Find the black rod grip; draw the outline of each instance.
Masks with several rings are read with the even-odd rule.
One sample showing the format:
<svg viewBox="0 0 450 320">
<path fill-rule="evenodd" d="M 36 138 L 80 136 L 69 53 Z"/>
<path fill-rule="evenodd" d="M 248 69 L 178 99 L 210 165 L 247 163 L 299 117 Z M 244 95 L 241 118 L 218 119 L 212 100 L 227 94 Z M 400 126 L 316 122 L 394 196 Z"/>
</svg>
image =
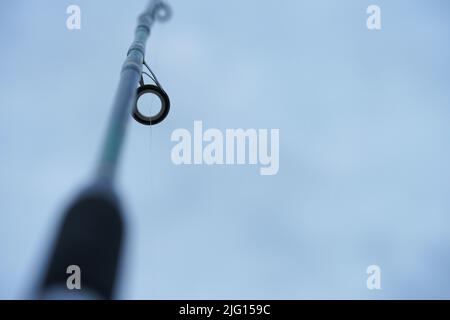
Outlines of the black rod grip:
<svg viewBox="0 0 450 320">
<path fill-rule="evenodd" d="M 61 299 L 74 294 L 74 290 L 69 290 L 66 285 L 68 277 L 67 268 L 72 265 L 80 266 L 81 274 L 81 290 L 76 291 L 82 297 L 84 291 L 100 299 L 112 299 L 114 295 L 114 290 L 119 266 L 124 228 L 122 209 L 115 191 L 91 188 L 81 194 L 69 207 L 63 219 L 46 271 L 43 283 L 41 288 L 43 293 L 54 288 L 59 288 L 58 292 L 62 293 Z"/>
</svg>

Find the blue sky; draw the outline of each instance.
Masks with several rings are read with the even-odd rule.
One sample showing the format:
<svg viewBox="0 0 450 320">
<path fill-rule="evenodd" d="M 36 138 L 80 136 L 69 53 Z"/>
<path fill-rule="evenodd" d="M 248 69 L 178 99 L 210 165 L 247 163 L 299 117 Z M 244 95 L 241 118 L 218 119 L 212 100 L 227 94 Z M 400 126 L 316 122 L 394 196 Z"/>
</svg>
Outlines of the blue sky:
<svg viewBox="0 0 450 320">
<path fill-rule="evenodd" d="M 170 23 L 156 25 L 149 42 L 147 58 L 171 98 L 172 110 L 166 121 L 150 129 L 131 120 L 120 170 L 119 189 L 128 210 L 128 237 L 119 298 L 171 299 L 226 298 L 449 298 L 448 273 L 450 265 L 449 237 L 450 137 L 450 90 L 449 3 L 443 0 L 423 1 L 324 1 L 173 1 L 174 16 Z M 146 1 L 89 1 L 12 0 L 0 2 L 0 73 L 0 298 L 25 298 L 39 274 L 62 209 L 93 173 L 125 54 L 132 40 L 136 17 L 146 5 Z M 205 128 L 280 128 L 280 170 L 276 176 L 260 176 L 256 166 L 174 166 L 170 159 L 170 133 L 177 128 L 193 129 L 193 120 L 202 120 Z M 382 291 L 368 291 L 365 285 L 367 265 L 378 264 L 382 271 Z M 382 9 L 382 31 L 368 31 L 366 27 L 366 7 L 377 3 Z M 66 30 L 66 7 L 72 3 L 82 7 L 82 30 Z"/>
</svg>

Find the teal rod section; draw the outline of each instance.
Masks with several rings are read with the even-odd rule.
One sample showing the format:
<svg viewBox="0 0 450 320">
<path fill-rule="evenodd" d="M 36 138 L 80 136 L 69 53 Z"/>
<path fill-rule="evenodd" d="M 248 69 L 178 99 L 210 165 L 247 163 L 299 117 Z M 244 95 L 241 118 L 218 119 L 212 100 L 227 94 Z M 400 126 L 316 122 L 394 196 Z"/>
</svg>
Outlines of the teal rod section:
<svg viewBox="0 0 450 320">
<path fill-rule="evenodd" d="M 135 34 L 134 40 L 130 47 L 125 61 L 122 67 L 120 79 L 112 109 L 112 113 L 110 117 L 105 139 L 103 143 L 100 159 L 97 166 L 96 181 L 109 184 L 114 184 L 122 148 L 126 134 L 126 130 L 132 107 L 136 98 L 136 92 L 140 78 L 141 78 L 146 46 L 153 25 L 155 21 L 166 21 L 170 18 L 171 12 L 170 8 L 167 3 L 161 0 L 151 0 L 145 11 L 139 16 Z"/>
</svg>

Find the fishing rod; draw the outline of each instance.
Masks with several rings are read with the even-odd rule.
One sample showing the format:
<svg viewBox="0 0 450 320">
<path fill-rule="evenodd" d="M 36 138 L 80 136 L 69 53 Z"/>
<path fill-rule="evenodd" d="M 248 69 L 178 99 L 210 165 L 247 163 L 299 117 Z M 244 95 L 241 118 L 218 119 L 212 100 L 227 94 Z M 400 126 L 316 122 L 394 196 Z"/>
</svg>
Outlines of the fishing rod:
<svg viewBox="0 0 450 320">
<path fill-rule="evenodd" d="M 82 190 L 68 208 L 64 216 L 39 289 L 38 297 L 42 299 L 113 299 L 124 234 L 124 213 L 115 186 L 118 165 L 125 137 L 128 120 L 131 114 L 135 120 L 145 125 L 154 125 L 164 120 L 169 113 L 170 105 L 169 97 L 145 60 L 146 45 L 154 22 L 166 22 L 171 16 L 171 9 L 167 3 L 162 0 L 151 0 L 143 13 L 139 16 L 134 38 L 121 71 L 120 79 L 100 156 L 92 182 Z M 138 100 L 144 94 L 155 94 L 161 101 L 161 110 L 155 116 L 145 116 L 138 110 Z M 78 270 L 80 274 L 80 290 L 70 290 L 68 283 L 71 270 Z M 145 84 L 144 75 L 148 76 L 156 84 Z M 143 70 L 144 65 L 149 73 Z"/>
<path fill-rule="evenodd" d="M 138 17 L 138 25 L 135 32 L 135 39 L 128 51 L 127 58 L 122 68 L 121 77 L 115 100 L 107 134 L 97 172 L 97 179 L 112 182 L 116 175 L 118 161 L 125 134 L 126 127 L 128 122 L 128 115 L 131 109 L 133 110 L 133 116 L 145 124 L 152 125 L 161 122 L 167 115 L 170 103 L 167 95 L 162 88 L 158 80 L 145 61 L 145 49 L 147 40 L 150 34 L 151 28 L 155 21 L 167 21 L 171 15 L 171 9 L 166 3 L 160 0 L 152 0 L 146 11 Z M 138 111 L 136 95 L 138 99 L 144 93 L 152 93 L 156 95 L 161 99 L 162 105 L 160 112 L 155 117 L 145 117 Z M 154 78 L 156 85 L 143 85 L 143 68 L 144 64 L 148 68 Z M 136 87 L 140 86 L 136 93 Z"/>
</svg>

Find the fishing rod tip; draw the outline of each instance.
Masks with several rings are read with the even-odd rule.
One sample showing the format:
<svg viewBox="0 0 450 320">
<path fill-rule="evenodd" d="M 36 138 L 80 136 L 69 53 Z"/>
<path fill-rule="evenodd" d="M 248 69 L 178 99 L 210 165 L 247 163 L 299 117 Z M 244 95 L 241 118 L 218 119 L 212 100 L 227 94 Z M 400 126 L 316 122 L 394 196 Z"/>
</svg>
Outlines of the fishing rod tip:
<svg viewBox="0 0 450 320">
<path fill-rule="evenodd" d="M 152 0 L 149 4 L 147 12 L 149 12 L 154 19 L 160 22 L 164 22 L 169 21 L 172 15 L 172 10 L 170 6 L 166 1 L 158 0 Z"/>
</svg>

